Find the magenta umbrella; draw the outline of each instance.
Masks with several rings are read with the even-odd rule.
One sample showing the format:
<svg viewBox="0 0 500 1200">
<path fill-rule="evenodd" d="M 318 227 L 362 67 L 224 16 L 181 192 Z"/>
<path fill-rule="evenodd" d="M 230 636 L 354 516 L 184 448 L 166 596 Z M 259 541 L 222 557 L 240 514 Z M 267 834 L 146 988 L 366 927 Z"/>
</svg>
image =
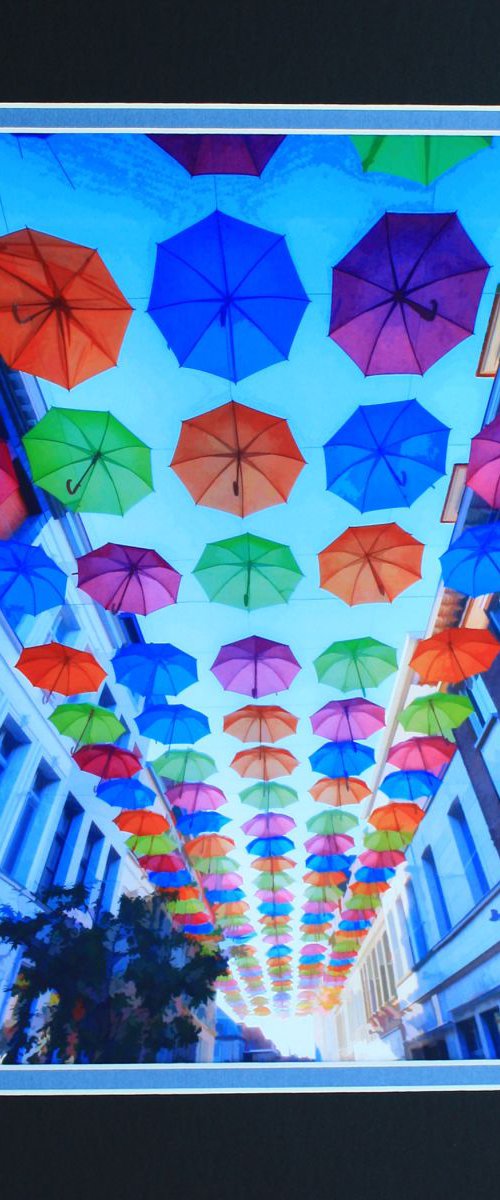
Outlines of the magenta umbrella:
<svg viewBox="0 0 500 1200">
<path fill-rule="evenodd" d="M 221 174 L 259 176 L 283 140 L 285 135 L 276 135 L 262 134 L 257 135 L 221 134 L 148 134 L 149 138 L 170 155 L 186 169 L 191 176 Z"/>
<path fill-rule="evenodd" d="M 437 736 L 421 736 L 411 738 L 401 742 L 392 747 L 387 758 L 388 763 L 402 770 L 424 770 L 438 776 L 452 759 L 456 751 L 456 745 L 443 737 Z"/>
<path fill-rule="evenodd" d="M 379 851 L 367 850 L 359 855 L 359 861 L 364 865 L 371 868 L 383 868 L 388 867 L 393 868 L 405 861 L 405 854 L 400 851 L 391 850 L 387 851 Z"/>
<path fill-rule="evenodd" d="M 377 914 L 376 910 L 367 908 L 365 909 L 351 909 L 347 908 L 342 910 L 341 914 L 342 920 L 348 920 L 357 922 L 361 920 L 372 920 Z"/>
<path fill-rule="evenodd" d="M 265 902 L 276 903 L 286 903 L 294 900 L 294 895 L 289 889 L 281 888 L 275 891 L 268 889 L 258 889 L 255 894 L 258 899 Z"/>
<path fill-rule="evenodd" d="M 336 906 L 330 903 L 323 901 L 306 901 L 303 907 L 303 911 L 307 913 L 320 914 L 333 914 Z"/>
<path fill-rule="evenodd" d="M 358 365 L 365 375 L 394 374 L 422 374 L 447 352 L 473 333 L 477 311 L 489 267 L 465 231 L 456 213 L 386 213 L 334 268 L 331 316 L 329 335 Z"/>
<path fill-rule="evenodd" d="M 78 586 L 112 613 L 128 612 L 146 615 L 176 602 L 181 575 L 154 550 L 107 543 L 97 549 L 93 550 L 77 559 L 78 573 Z"/>
<path fill-rule="evenodd" d="M 343 853 L 354 845 L 354 840 L 350 835 L 344 834 L 334 834 L 330 835 L 316 835 L 308 839 L 305 843 L 305 847 L 309 854 L 316 854 L 322 856 L 334 855 Z"/>
<path fill-rule="evenodd" d="M 319 943 L 311 943 L 303 946 L 301 951 L 302 955 L 319 954 L 323 955 L 326 953 L 326 949 L 324 945 Z"/>
<path fill-rule="evenodd" d="M 467 470 L 466 482 L 468 486 L 494 509 L 500 508 L 500 416 L 496 416 L 491 422 L 483 427 L 472 439 L 469 462 Z"/>
<path fill-rule="evenodd" d="M 334 700 L 329 702 L 311 716 L 311 723 L 313 732 L 332 741 L 338 742 L 369 738 L 374 733 L 385 725 L 385 713 L 382 707 L 362 697 L 355 697 L 350 699 Z"/>
<path fill-rule="evenodd" d="M 273 933 L 268 933 L 263 936 L 262 940 L 267 943 L 273 943 L 279 945 L 286 943 L 291 943 L 293 940 L 293 935 L 277 931 Z"/>
<path fill-rule="evenodd" d="M 200 782 L 181 783 L 167 789 L 167 795 L 170 803 L 180 808 L 186 813 L 194 813 L 200 811 L 211 811 L 219 808 L 227 802 L 226 796 L 219 788 Z"/>
<path fill-rule="evenodd" d="M 296 826 L 294 819 L 287 815 L 268 812 L 259 814 L 247 821 L 242 827 L 243 832 L 254 837 L 266 837 L 284 834 Z"/>
<path fill-rule="evenodd" d="M 243 883 L 243 877 L 238 873 L 232 872 L 230 873 L 205 875 L 203 879 L 203 886 L 206 891 L 218 890 L 225 891 L 230 891 L 234 888 L 240 887 Z"/>
<path fill-rule="evenodd" d="M 285 690 L 289 687 L 301 667 L 288 645 L 272 641 L 259 636 L 250 636 L 239 641 L 222 646 L 211 668 L 224 689 L 250 695 L 254 698 Z"/>
</svg>

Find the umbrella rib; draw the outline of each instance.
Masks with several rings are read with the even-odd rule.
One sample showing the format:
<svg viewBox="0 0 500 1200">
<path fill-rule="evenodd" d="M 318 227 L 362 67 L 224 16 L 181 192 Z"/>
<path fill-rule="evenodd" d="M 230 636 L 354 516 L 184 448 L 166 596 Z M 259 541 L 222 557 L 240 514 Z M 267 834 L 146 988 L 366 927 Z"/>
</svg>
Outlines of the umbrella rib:
<svg viewBox="0 0 500 1200">
<path fill-rule="evenodd" d="M 406 291 L 409 283 L 423 259 L 449 225 L 456 217 L 455 212 L 448 215 L 447 219 L 432 236 L 413 263 L 409 273 L 404 281 L 402 288 Z"/>
<path fill-rule="evenodd" d="M 259 256 L 235 285 L 233 289 L 233 295 L 238 292 L 242 285 L 251 275 L 262 262 L 277 246 L 280 242 L 284 242 L 286 244 L 284 235 L 276 235 L 274 240 Z"/>
<path fill-rule="evenodd" d="M 165 243 L 160 243 L 158 250 L 162 250 L 162 254 L 167 254 L 197 275 L 211 288 L 218 297 L 224 300 L 224 294 L 216 284 L 198 267 L 194 265 L 186 259 L 180 254 L 176 252 L 169 245 L 166 249 Z M 200 303 L 196 299 L 190 303 Z M 159 309 L 167 306 L 162 305 L 158 305 Z"/>
</svg>

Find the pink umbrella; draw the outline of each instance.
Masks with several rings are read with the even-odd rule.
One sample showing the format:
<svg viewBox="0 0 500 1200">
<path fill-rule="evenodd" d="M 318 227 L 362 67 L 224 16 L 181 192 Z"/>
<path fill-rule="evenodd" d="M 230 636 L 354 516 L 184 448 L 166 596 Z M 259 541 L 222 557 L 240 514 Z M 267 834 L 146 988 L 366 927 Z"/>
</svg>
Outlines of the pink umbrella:
<svg viewBox="0 0 500 1200">
<path fill-rule="evenodd" d="M 466 479 L 467 485 L 493 508 L 498 509 L 500 505 L 500 416 L 497 416 L 472 439 L 470 455 Z"/>
<path fill-rule="evenodd" d="M 78 586 L 112 613 L 129 612 L 145 615 L 176 602 L 181 578 L 180 574 L 161 557 L 156 551 L 111 543 L 107 543 L 97 549 L 93 550 L 77 559 L 78 571 Z"/>
<path fill-rule="evenodd" d="M 367 850 L 360 854 L 359 861 L 368 867 L 379 868 L 389 867 L 392 868 L 405 861 L 405 854 L 400 851 L 379 851 Z"/>
<path fill-rule="evenodd" d="M 441 736 L 421 736 L 408 739 L 399 743 L 390 749 L 387 760 L 390 764 L 402 770 L 424 770 L 438 776 L 446 765 L 450 762 L 456 750 L 456 745 Z"/>
<path fill-rule="evenodd" d="M 354 840 L 350 835 L 344 834 L 337 834 L 333 835 L 316 835 L 308 839 L 305 843 L 305 847 L 309 854 L 314 854 L 322 856 L 334 855 L 343 853 L 354 845 Z"/>
<path fill-rule="evenodd" d="M 287 815 L 268 812 L 267 813 L 259 814 L 247 821 L 242 827 L 243 832 L 249 835 L 257 837 L 265 837 L 284 834 L 296 826 L 294 819 Z"/>
<path fill-rule="evenodd" d="M 294 900 L 294 896 L 292 892 L 285 888 L 281 888 L 273 892 L 271 889 L 258 889 L 255 894 L 258 899 L 265 902 L 286 903 Z"/>
<path fill-rule="evenodd" d="M 243 883 L 243 879 L 240 874 L 231 872 L 232 873 L 205 875 L 203 881 L 204 889 L 209 891 L 214 890 L 227 891 L 240 887 Z"/>
<path fill-rule="evenodd" d="M 349 699 L 334 700 L 327 703 L 310 718 L 313 732 L 334 742 L 349 741 L 368 738 L 385 725 L 385 716 L 384 709 L 378 705 L 361 697 L 357 697 Z"/>
<path fill-rule="evenodd" d="M 343 920 L 353 921 L 357 922 L 363 920 L 372 920 L 377 915 L 376 910 L 370 909 L 351 909 L 347 908 L 342 910 L 341 916 Z"/>
<path fill-rule="evenodd" d="M 236 926 L 226 929 L 225 934 L 227 938 L 245 937 L 250 935 L 255 936 L 255 932 L 252 926 L 248 924 L 243 924 L 240 926 Z"/>
<path fill-rule="evenodd" d="M 262 940 L 267 943 L 283 944 L 285 943 L 290 944 L 293 940 L 293 935 L 276 931 L 277 932 L 264 934 L 263 938 Z"/>
<path fill-rule="evenodd" d="M 304 955 L 316 954 L 320 954 L 324 955 L 326 953 L 326 949 L 323 944 L 315 943 L 311 943 L 303 947 L 301 953 Z"/>
<path fill-rule="evenodd" d="M 335 905 L 331 903 L 323 901 L 307 901 L 303 907 L 303 912 L 319 914 L 320 913 L 325 914 L 323 913 L 333 914 L 335 907 Z"/>
<path fill-rule="evenodd" d="M 200 811 L 212 811 L 227 803 L 224 793 L 217 787 L 200 782 L 188 783 L 184 782 L 168 788 L 166 794 L 171 804 L 177 806 L 187 813 L 192 813 Z"/>
<path fill-rule="evenodd" d="M 225 690 L 235 691 L 255 698 L 286 690 L 290 685 L 300 669 L 300 666 L 288 645 L 272 641 L 259 636 L 251 636 L 238 641 L 222 646 L 211 668 Z"/>
</svg>

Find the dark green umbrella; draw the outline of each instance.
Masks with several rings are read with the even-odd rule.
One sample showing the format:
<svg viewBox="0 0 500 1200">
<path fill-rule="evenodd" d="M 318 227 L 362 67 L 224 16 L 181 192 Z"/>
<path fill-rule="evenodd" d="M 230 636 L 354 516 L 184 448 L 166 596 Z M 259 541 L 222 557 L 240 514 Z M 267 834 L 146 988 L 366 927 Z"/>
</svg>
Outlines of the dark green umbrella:
<svg viewBox="0 0 500 1200">
<path fill-rule="evenodd" d="M 210 600 L 239 608 L 254 609 L 288 602 L 303 574 L 288 546 L 248 533 L 208 544 L 193 571 Z"/>
<path fill-rule="evenodd" d="M 397 176 L 426 185 L 430 184 L 441 175 L 456 165 L 479 151 L 491 145 L 492 138 L 487 136 L 425 135 L 392 135 L 351 135 L 351 139 L 360 156 L 364 172 L 379 172 Z"/>
</svg>

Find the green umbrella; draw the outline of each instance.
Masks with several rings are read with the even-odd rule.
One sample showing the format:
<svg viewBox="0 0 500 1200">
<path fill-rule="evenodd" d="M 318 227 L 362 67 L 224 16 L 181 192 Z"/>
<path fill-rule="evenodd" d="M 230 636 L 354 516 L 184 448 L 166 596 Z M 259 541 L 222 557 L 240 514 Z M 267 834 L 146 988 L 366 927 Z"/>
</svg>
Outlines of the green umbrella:
<svg viewBox="0 0 500 1200">
<path fill-rule="evenodd" d="M 352 814 L 340 809 L 323 811 L 309 819 L 306 823 L 307 829 L 316 833 L 326 835 L 333 835 L 346 832 L 358 824 L 358 818 Z"/>
<path fill-rule="evenodd" d="M 213 758 L 206 754 L 188 749 L 177 750 L 173 749 L 164 753 L 150 764 L 157 774 L 168 779 L 173 782 L 178 783 L 202 782 L 217 770 L 216 764 Z"/>
<path fill-rule="evenodd" d="M 106 708 L 93 705 L 89 703 L 68 703 L 58 705 L 49 718 L 61 734 L 73 738 L 78 746 L 96 743 L 114 743 L 125 731 L 125 727 L 115 714 Z"/>
<path fill-rule="evenodd" d="M 193 572 L 198 579 L 209 599 L 228 605 L 249 610 L 288 602 L 303 574 L 288 546 L 262 538 L 250 533 L 207 544 Z"/>
<path fill-rule="evenodd" d="M 31 469 L 33 482 L 54 496 L 73 511 L 97 512 L 121 515 L 153 490 L 150 449 L 110 413 L 75 409 L 51 408 L 23 438 Z"/>
<path fill-rule="evenodd" d="M 224 874 L 239 870 L 239 863 L 234 859 L 228 856 L 215 856 L 211 858 L 204 858 L 200 856 L 194 856 L 189 859 L 192 866 L 201 873 L 206 874 Z"/>
<path fill-rule="evenodd" d="M 406 731 L 413 731 L 431 735 L 441 735 L 453 741 L 453 730 L 461 725 L 470 715 L 473 711 L 473 706 L 470 700 L 465 696 L 442 692 L 437 692 L 415 699 L 400 714 L 400 723 Z"/>
<path fill-rule="evenodd" d="M 294 882 L 292 875 L 286 871 L 279 871 L 274 873 L 263 871 L 257 874 L 255 881 L 256 889 L 263 890 L 277 890 Z"/>
<path fill-rule="evenodd" d="M 166 833 L 154 835 L 133 835 L 126 839 L 126 845 L 139 857 L 153 855 L 170 854 L 178 849 L 178 845 L 176 841 Z"/>
<path fill-rule="evenodd" d="M 167 901 L 167 910 L 173 914 L 187 914 L 201 911 L 205 911 L 201 899 L 189 899 L 185 900 L 177 900 Z"/>
<path fill-rule="evenodd" d="M 403 850 L 408 846 L 414 834 L 406 831 L 377 831 L 366 833 L 363 840 L 366 848 L 380 852 L 395 850 Z"/>
<path fill-rule="evenodd" d="M 323 887 L 311 885 L 305 889 L 305 894 L 308 900 L 317 901 L 332 901 L 334 904 L 343 894 L 342 890 L 334 885 L 330 885 Z"/>
<path fill-rule="evenodd" d="M 274 782 L 258 783 L 244 789 L 240 794 L 241 803 L 266 811 L 276 808 L 285 808 L 297 802 L 299 797 L 297 792 L 293 788 Z"/>
<path fill-rule="evenodd" d="M 319 681 L 331 685 L 344 693 L 360 688 L 364 694 L 367 687 L 375 687 L 397 670 L 397 657 L 394 648 L 370 637 L 362 637 L 354 639 L 334 642 L 313 662 Z"/>
<path fill-rule="evenodd" d="M 378 172 L 394 175 L 427 185 L 454 166 L 481 150 L 491 145 L 492 137 L 477 136 L 417 135 L 351 135 L 351 139 L 360 156 L 364 172 Z"/>
<path fill-rule="evenodd" d="M 381 906 L 381 896 L 373 893 L 365 894 L 360 894 L 351 895 L 345 902 L 344 907 L 348 907 L 350 909 L 375 909 Z"/>
</svg>

